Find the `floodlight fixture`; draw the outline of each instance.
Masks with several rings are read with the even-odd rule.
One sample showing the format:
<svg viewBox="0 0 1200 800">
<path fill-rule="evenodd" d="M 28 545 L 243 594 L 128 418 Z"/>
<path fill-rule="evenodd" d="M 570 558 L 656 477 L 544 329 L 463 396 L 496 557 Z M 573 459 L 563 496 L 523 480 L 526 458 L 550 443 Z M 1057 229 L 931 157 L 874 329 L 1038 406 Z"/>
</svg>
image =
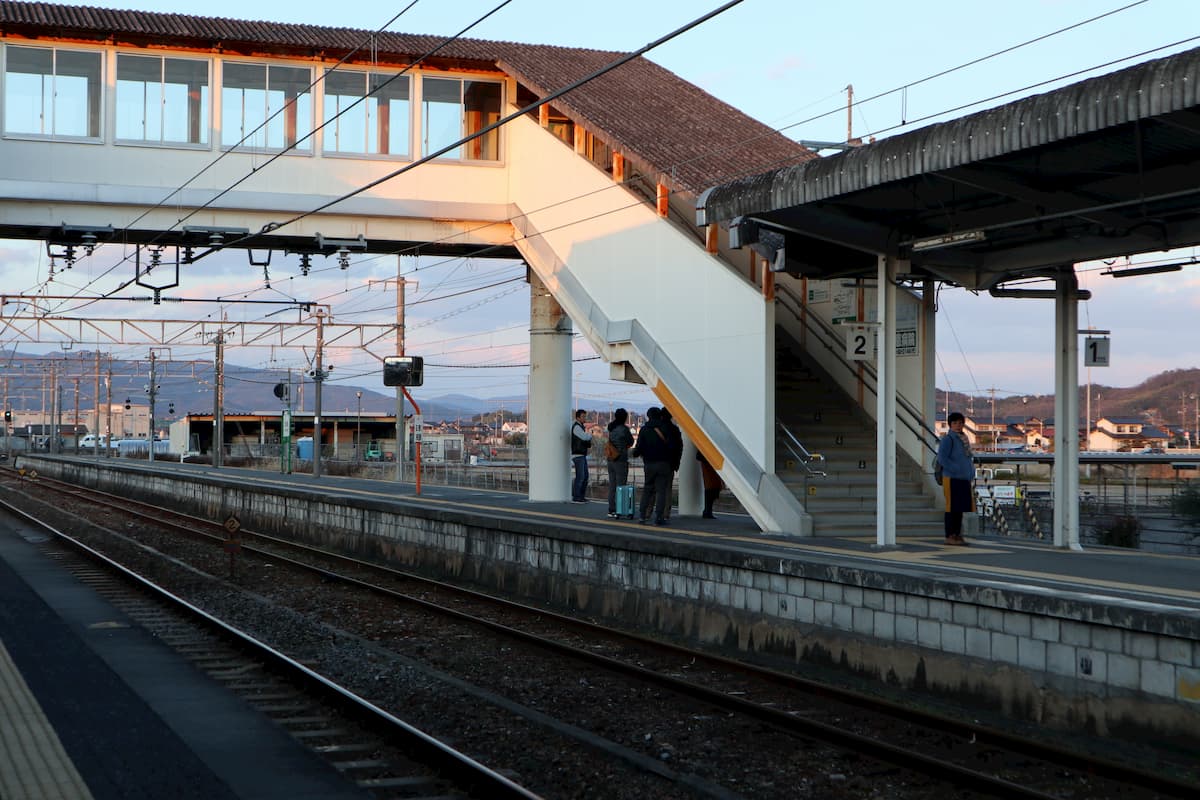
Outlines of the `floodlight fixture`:
<svg viewBox="0 0 1200 800">
<path fill-rule="evenodd" d="M 1058 297 L 1058 290 L 1046 289 L 1019 289 L 996 287 L 989 290 L 989 295 L 996 298 L 1033 299 L 1054 299 Z M 1074 300 L 1091 300 L 1091 290 L 1081 289 L 1073 292 Z"/>
<path fill-rule="evenodd" d="M 1115 270 L 1110 269 L 1100 274 L 1110 276 L 1114 278 L 1122 278 L 1164 273 L 1181 271 L 1184 265 L 1198 263 L 1194 259 L 1193 261 L 1170 263 L 1171 264 L 1153 265 Z"/>
<path fill-rule="evenodd" d="M 915 240 L 910 243 L 912 251 L 917 252 L 937 249 L 975 242 L 983 241 L 987 238 L 985 232 L 981 230 L 950 233 Z"/>
</svg>

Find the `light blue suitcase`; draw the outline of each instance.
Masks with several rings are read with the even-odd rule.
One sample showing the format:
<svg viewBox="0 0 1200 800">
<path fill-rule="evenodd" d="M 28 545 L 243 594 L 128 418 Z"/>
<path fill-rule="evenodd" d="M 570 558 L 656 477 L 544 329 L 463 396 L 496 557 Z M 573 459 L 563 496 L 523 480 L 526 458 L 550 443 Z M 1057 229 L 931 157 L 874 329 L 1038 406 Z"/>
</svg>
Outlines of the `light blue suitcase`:
<svg viewBox="0 0 1200 800">
<path fill-rule="evenodd" d="M 617 487 L 615 498 L 615 512 L 617 516 L 632 519 L 634 515 L 635 493 L 635 487 L 632 485 L 622 485 Z"/>
</svg>

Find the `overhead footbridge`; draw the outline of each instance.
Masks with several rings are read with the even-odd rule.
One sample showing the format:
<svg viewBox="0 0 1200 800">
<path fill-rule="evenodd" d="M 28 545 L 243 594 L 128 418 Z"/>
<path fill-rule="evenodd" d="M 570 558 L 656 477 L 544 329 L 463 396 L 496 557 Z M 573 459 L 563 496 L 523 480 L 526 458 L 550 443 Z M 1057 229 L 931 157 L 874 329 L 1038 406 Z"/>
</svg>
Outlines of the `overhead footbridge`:
<svg viewBox="0 0 1200 800">
<path fill-rule="evenodd" d="M 567 435 L 571 393 L 570 340 L 576 330 L 612 365 L 615 376 L 648 385 L 764 530 L 790 533 L 812 531 L 803 503 L 776 473 L 776 324 L 772 277 L 758 257 L 732 253 L 717 226 L 695 227 L 690 218 L 696 192 L 711 183 L 813 158 L 814 154 L 641 57 L 540 106 L 535 102 L 622 58 L 623 54 L 547 46 L 263 23 L 37 3 L 0 3 L 6 105 L 0 153 L 0 237 L 42 240 L 60 271 L 102 256 L 124 270 L 114 280 L 141 278 L 154 258 L 179 264 L 182 282 L 203 270 L 210 254 L 236 248 L 247 252 L 247 285 L 309 268 L 313 258 L 337 258 L 344 266 L 360 252 L 521 258 L 529 265 L 531 288 L 531 499 L 565 499 Z"/>
</svg>

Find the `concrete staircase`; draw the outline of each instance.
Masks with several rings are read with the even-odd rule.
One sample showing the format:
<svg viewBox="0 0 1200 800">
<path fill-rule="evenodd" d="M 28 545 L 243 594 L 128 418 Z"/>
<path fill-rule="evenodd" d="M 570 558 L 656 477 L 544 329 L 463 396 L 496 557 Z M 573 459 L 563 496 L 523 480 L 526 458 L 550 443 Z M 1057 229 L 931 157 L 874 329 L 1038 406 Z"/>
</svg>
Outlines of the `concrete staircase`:
<svg viewBox="0 0 1200 800">
<path fill-rule="evenodd" d="M 794 347 L 789 347 L 783 335 L 776 354 L 776 410 L 778 419 L 810 453 L 824 455 L 824 463 L 811 462 L 811 469 L 824 471 L 824 476 L 810 474 L 790 453 L 781 432 L 777 432 L 777 475 L 796 495 L 812 517 L 814 536 L 874 535 L 876 522 L 876 425 L 857 403 Z M 900 452 L 897 458 L 896 536 L 941 536 L 943 521 L 940 497 L 936 496 L 922 470 L 907 454 Z M 873 396 L 868 393 L 866 402 L 873 402 Z"/>
</svg>

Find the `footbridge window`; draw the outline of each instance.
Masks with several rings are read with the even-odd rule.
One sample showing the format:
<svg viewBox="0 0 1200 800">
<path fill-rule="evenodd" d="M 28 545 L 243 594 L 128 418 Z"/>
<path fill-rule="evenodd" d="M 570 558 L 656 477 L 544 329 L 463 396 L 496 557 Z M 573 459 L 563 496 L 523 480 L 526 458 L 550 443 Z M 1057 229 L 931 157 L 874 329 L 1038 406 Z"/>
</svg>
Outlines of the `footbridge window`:
<svg viewBox="0 0 1200 800">
<path fill-rule="evenodd" d="M 5 78 L 4 131 L 8 134 L 71 138 L 100 138 L 102 84 L 102 54 L 98 51 L 78 51 L 56 48 L 9 46 L 5 48 Z"/>
<path fill-rule="evenodd" d="M 209 141 L 209 109 L 210 101 L 209 66 L 207 61 L 149 56 L 118 54 L 117 61 L 115 138 L 119 140 L 165 144 L 189 144 L 206 145 Z"/>
<path fill-rule="evenodd" d="M 422 81 L 422 142 L 424 155 L 431 154 L 499 120 L 502 100 L 502 84 L 496 82 L 461 79 L 424 77 Z M 459 159 L 497 161 L 500 157 L 499 128 L 445 153 L 442 157 Z"/>
<path fill-rule="evenodd" d="M 406 158 L 410 155 L 411 113 L 408 76 L 358 72 L 339 69 L 327 71 L 324 82 L 324 105 L 323 152 L 363 155 L 385 155 Z"/>
<path fill-rule="evenodd" d="M 310 151 L 313 113 L 310 70 L 305 68 L 259 64 L 225 62 L 223 66 L 221 144 L 227 147 L 241 146 L 248 148 L 276 151 L 291 148 L 304 152 Z"/>
</svg>

